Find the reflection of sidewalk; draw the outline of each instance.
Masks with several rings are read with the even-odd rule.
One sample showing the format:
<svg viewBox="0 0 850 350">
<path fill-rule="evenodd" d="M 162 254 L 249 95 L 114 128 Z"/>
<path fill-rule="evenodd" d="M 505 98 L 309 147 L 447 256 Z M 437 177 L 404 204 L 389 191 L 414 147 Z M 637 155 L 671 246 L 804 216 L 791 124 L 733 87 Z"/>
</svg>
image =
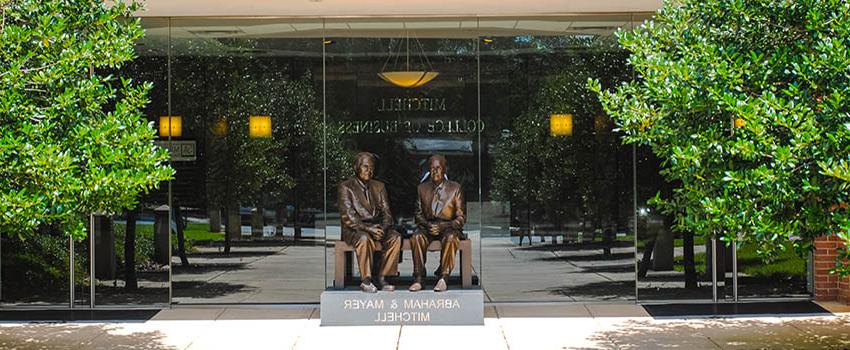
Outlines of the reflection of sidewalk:
<svg viewBox="0 0 850 350">
<path fill-rule="evenodd" d="M 836 316 L 669 319 L 653 319 L 639 306 L 632 304 L 513 304 L 485 307 L 485 326 L 449 327 L 400 326 L 364 327 L 319 327 L 318 309 L 314 307 L 299 307 L 248 309 L 175 309 L 162 311 L 144 322 L 75 322 L 59 324 L 14 322 L 0 323 L 0 348 L 43 349 L 63 348 L 202 349 L 509 349 L 616 349 L 620 348 L 743 349 L 761 348 L 796 349 L 850 348 L 850 313 L 840 313 Z M 850 307 L 835 307 L 834 311 L 850 311 Z"/>
<path fill-rule="evenodd" d="M 484 288 L 489 301 L 499 302 L 512 301 L 549 301 L 628 300 L 634 298 L 634 248 L 628 245 L 611 248 L 611 255 L 606 256 L 600 244 L 587 244 L 553 245 L 549 243 L 519 246 L 509 237 L 488 237 L 481 239 Z"/>
<path fill-rule="evenodd" d="M 293 245 L 270 242 L 266 245 L 234 247 L 229 255 L 221 253 L 218 248 L 200 247 L 189 258 L 191 268 L 185 268 L 180 265 L 179 259 L 173 258 L 173 284 L 174 302 L 179 303 L 246 303 L 315 302 L 324 287 L 324 247 L 315 245 Z"/>
</svg>

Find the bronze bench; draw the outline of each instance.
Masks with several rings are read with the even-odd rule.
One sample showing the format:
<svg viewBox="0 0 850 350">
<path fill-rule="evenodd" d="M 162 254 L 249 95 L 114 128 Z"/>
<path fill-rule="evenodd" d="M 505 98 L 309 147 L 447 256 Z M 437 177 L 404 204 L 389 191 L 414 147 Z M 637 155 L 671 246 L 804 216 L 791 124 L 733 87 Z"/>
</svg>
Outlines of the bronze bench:
<svg viewBox="0 0 850 350">
<path fill-rule="evenodd" d="M 353 265 L 353 252 L 354 248 L 350 245 L 343 241 L 335 241 L 334 247 L 335 253 L 335 258 L 334 289 L 344 289 L 345 276 L 351 276 Z M 462 288 L 472 288 L 472 250 L 471 239 L 460 240 L 458 249 L 460 258 L 459 263 L 462 284 Z M 428 251 L 441 251 L 441 242 L 435 240 L 428 247 Z M 402 251 L 411 251 L 409 239 L 403 239 L 402 244 Z M 381 244 L 376 244 L 376 251 L 381 251 Z"/>
</svg>

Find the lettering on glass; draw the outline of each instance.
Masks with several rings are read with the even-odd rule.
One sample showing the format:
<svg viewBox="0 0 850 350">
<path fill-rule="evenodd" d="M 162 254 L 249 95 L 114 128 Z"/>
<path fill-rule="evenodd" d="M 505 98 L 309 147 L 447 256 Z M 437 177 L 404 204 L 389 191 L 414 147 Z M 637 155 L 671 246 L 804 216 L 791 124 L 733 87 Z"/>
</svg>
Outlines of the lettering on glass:
<svg viewBox="0 0 850 350">
<path fill-rule="evenodd" d="M 393 98 L 381 98 L 376 109 L 379 112 L 407 112 L 412 111 L 435 112 L 442 112 L 447 111 L 446 104 L 446 98 L 418 97 L 397 97 Z"/>
<path fill-rule="evenodd" d="M 460 134 L 475 133 L 484 130 L 485 125 L 483 121 L 464 119 L 436 119 L 432 120 L 354 120 L 342 121 L 337 123 L 338 130 L 343 134 Z"/>
</svg>

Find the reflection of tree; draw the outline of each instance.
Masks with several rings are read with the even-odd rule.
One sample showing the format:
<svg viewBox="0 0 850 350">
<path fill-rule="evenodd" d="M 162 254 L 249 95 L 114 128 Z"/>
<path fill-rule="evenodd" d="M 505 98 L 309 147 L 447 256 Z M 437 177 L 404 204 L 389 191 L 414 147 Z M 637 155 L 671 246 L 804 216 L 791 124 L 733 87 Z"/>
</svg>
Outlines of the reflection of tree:
<svg viewBox="0 0 850 350">
<path fill-rule="evenodd" d="M 606 118 L 600 116 L 600 109 L 595 97 L 584 86 L 586 79 L 592 75 L 591 68 L 579 64 L 545 79 L 530 108 L 513 120 L 510 130 L 504 130 L 494 149 L 495 165 L 493 185 L 496 198 L 509 201 L 516 207 L 527 212 L 531 220 L 541 220 L 560 229 L 569 222 L 579 220 L 585 227 L 600 228 L 606 224 L 612 224 L 619 211 L 618 183 L 617 168 L 613 160 L 616 156 L 617 147 Z M 551 113 L 573 114 L 573 135 L 565 136 L 554 136 L 550 134 L 549 117 Z"/>
<path fill-rule="evenodd" d="M 206 178 L 208 206 L 212 209 L 224 208 L 225 213 L 236 213 L 242 205 L 255 208 L 261 217 L 265 208 L 275 208 L 281 221 L 288 205 L 294 207 L 295 235 L 299 235 L 303 209 L 320 207 L 323 200 L 323 137 L 323 125 L 311 74 L 308 69 L 298 75 L 298 64 L 280 60 L 233 56 L 221 57 L 192 57 L 177 60 L 176 90 L 192 93 L 183 95 L 174 102 L 174 109 L 190 118 L 190 124 L 200 128 L 194 132 L 207 138 L 205 173 L 199 175 Z M 339 178 L 347 158 L 335 135 L 327 135 L 328 179 Z M 249 116 L 269 116 L 271 121 L 271 137 L 251 137 L 248 128 Z M 229 252 L 230 234 L 226 234 L 225 249 Z M 238 215 L 225 215 L 226 220 L 238 220 Z M 239 227 L 239 223 L 231 223 L 227 225 Z"/>
</svg>

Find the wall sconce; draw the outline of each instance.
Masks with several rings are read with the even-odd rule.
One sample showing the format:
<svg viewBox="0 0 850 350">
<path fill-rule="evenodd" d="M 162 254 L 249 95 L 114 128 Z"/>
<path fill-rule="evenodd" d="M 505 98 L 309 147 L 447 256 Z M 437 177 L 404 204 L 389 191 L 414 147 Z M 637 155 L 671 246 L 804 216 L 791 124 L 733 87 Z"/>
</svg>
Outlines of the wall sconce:
<svg viewBox="0 0 850 350">
<path fill-rule="evenodd" d="M 171 137 L 182 137 L 182 120 L 181 116 L 159 116 L 159 136 L 164 138 Z"/>
<path fill-rule="evenodd" d="M 226 118 L 219 118 L 219 119 L 215 121 L 211 129 L 211 131 L 214 135 L 221 136 L 226 135 L 228 131 L 228 126 Z"/>
<path fill-rule="evenodd" d="M 270 116 L 249 116 L 249 136 L 253 138 L 268 138 L 272 136 L 271 120 Z"/>
<path fill-rule="evenodd" d="M 570 114 L 550 114 L 550 132 L 552 136 L 571 136 L 573 133 L 573 116 Z"/>
</svg>

